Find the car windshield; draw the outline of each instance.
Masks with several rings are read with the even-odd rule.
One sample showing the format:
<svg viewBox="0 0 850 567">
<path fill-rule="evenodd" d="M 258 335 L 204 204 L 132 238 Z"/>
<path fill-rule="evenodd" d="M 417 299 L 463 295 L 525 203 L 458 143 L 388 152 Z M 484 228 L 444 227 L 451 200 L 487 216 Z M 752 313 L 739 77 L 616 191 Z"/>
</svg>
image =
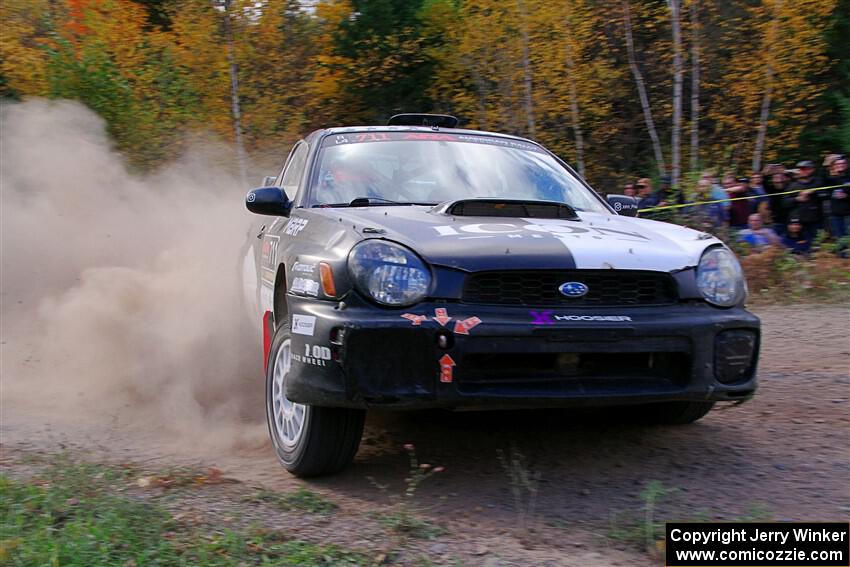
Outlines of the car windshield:
<svg viewBox="0 0 850 567">
<path fill-rule="evenodd" d="M 394 132 L 359 132 L 328 136 L 324 139 L 312 181 L 311 200 L 315 206 L 345 206 L 357 200 L 357 204 L 391 205 L 396 204 L 434 204 L 451 200 L 485 198 L 555 201 L 565 203 L 579 211 L 608 212 L 599 199 L 554 158 L 536 145 L 519 140 L 489 136 L 446 133 Z"/>
</svg>

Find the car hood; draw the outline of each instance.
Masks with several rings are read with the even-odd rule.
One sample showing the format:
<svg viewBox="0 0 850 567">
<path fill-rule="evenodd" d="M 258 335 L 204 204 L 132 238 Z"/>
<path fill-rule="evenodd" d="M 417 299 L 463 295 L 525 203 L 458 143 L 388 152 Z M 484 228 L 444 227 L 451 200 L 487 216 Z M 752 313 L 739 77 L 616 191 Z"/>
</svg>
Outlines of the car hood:
<svg viewBox="0 0 850 567">
<path fill-rule="evenodd" d="M 454 216 L 443 213 L 436 208 L 413 206 L 373 206 L 347 209 L 334 209 L 331 214 L 360 234 L 361 238 L 382 238 L 395 241 L 410 247 L 432 264 L 469 271 L 504 269 L 614 269 L 674 271 L 697 265 L 702 251 L 708 246 L 721 242 L 712 236 L 673 224 L 609 214 L 579 212 L 577 220 L 533 218 Z"/>
</svg>

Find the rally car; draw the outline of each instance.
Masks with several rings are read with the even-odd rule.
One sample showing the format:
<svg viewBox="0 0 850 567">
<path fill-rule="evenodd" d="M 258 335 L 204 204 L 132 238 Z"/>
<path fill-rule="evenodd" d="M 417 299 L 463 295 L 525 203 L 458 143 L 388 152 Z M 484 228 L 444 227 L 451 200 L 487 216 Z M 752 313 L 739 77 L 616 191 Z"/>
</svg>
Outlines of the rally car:
<svg viewBox="0 0 850 567">
<path fill-rule="evenodd" d="M 398 115 L 385 126 L 327 128 L 316 131 L 294 145 L 279 175 L 246 195 L 247 209 L 262 216 L 250 236 L 243 262 L 243 284 L 250 317 L 263 327 L 268 427 L 277 456 L 286 469 L 299 476 L 327 474 L 344 468 L 357 453 L 367 408 L 518 408 L 630 405 L 661 423 L 690 423 L 704 416 L 717 401 L 744 401 L 755 394 L 760 322 L 744 308 L 747 291 L 741 268 L 733 253 L 713 236 L 671 224 L 637 218 L 634 198 L 613 195 L 604 200 L 562 160 L 534 141 L 504 134 L 458 129 L 454 117 L 437 115 Z"/>
</svg>

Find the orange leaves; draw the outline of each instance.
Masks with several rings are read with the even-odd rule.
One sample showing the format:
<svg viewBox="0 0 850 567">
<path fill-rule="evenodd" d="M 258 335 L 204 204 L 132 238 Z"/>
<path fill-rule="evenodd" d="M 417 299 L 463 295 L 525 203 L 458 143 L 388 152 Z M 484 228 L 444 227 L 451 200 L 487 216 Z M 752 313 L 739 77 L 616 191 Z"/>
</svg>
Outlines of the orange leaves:
<svg viewBox="0 0 850 567">
<path fill-rule="evenodd" d="M 64 27 L 70 34 L 71 38 L 73 39 L 90 34 L 90 30 L 85 23 L 85 10 L 88 0 L 67 0 L 68 10 L 68 17 Z"/>
</svg>

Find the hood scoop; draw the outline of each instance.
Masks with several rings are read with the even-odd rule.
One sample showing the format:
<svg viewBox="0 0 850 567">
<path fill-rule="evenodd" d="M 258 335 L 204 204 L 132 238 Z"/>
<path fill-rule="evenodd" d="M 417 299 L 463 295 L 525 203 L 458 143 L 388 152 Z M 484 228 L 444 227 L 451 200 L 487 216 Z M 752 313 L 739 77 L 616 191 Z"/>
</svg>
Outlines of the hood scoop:
<svg viewBox="0 0 850 567">
<path fill-rule="evenodd" d="M 432 212 L 451 216 L 533 218 L 576 220 L 580 220 L 575 210 L 567 204 L 549 201 L 498 199 L 465 199 L 444 203 L 435 207 Z"/>
</svg>

